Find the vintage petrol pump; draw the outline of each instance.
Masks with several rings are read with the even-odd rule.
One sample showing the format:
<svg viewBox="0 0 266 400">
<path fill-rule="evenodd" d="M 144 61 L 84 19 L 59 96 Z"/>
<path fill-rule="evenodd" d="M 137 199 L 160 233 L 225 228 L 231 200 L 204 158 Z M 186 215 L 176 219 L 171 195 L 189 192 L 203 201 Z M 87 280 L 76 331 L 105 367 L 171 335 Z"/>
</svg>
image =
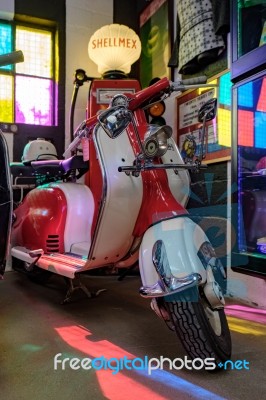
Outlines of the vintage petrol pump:
<svg viewBox="0 0 266 400">
<path fill-rule="evenodd" d="M 141 89 L 140 82 L 136 79 L 131 79 L 127 77 L 131 69 L 131 65 L 140 58 L 141 48 L 141 44 L 138 35 L 131 29 L 126 26 L 117 24 L 112 24 L 103 27 L 96 31 L 90 39 L 88 47 L 89 57 L 98 65 L 98 71 L 101 75 L 101 78 L 93 79 L 91 83 L 88 96 L 87 113 L 87 118 L 91 117 L 102 110 L 107 108 L 112 97 L 119 93 L 134 93 Z M 85 182 L 91 189 L 94 194 L 96 202 L 100 202 L 102 189 L 102 176 L 96 154 L 95 147 L 91 145 L 89 147 L 89 160 L 91 168 L 85 175 Z M 93 176 L 89 171 L 93 170 Z"/>
</svg>

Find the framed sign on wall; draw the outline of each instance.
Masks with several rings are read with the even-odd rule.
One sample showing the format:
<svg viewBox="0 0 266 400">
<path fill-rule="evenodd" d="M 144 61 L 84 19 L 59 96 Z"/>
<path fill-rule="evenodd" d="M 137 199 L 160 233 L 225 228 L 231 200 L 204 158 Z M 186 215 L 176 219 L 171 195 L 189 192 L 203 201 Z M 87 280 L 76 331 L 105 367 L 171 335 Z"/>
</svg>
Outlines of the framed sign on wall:
<svg viewBox="0 0 266 400">
<path fill-rule="evenodd" d="M 207 83 L 214 84 L 214 88 L 192 90 L 184 93 L 177 98 L 177 143 L 182 155 L 185 160 L 188 151 L 189 143 L 193 141 L 196 145 L 196 155 L 199 154 L 201 139 L 201 132 L 200 128 L 201 124 L 198 121 L 198 110 L 206 101 L 212 98 L 217 98 L 217 117 L 211 121 L 207 122 L 207 133 L 204 144 L 206 154 L 204 162 L 208 163 L 229 160 L 231 156 L 231 87 L 230 72 L 226 71 L 212 78 Z"/>
<path fill-rule="evenodd" d="M 140 37 L 142 48 L 140 59 L 140 80 L 142 88 L 149 86 L 150 82 L 153 78 L 160 78 L 167 77 L 171 79 L 171 69 L 167 65 L 170 58 L 171 52 L 173 21 L 173 0 L 154 0 L 140 13 Z"/>
</svg>

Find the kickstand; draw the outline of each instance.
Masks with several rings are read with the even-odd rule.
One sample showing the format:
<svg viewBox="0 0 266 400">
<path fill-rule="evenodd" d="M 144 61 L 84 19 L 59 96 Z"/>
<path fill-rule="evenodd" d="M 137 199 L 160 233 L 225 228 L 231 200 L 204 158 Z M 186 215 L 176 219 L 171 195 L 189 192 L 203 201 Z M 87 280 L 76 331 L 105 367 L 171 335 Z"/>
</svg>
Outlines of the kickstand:
<svg viewBox="0 0 266 400">
<path fill-rule="evenodd" d="M 135 263 L 124 271 L 118 278 L 118 281 L 122 281 L 130 272 L 131 271 L 137 266 L 138 262 Z"/>
<path fill-rule="evenodd" d="M 74 279 L 64 277 L 65 280 L 68 286 L 68 289 L 65 297 L 61 304 L 66 304 L 71 302 L 72 295 L 75 291 L 80 290 L 81 290 L 85 293 L 88 298 L 92 298 L 96 297 L 102 292 L 106 291 L 106 289 L 100 289 L 95 292 L 93 292 L 89 291 L 87 287 L 82 283 L 80 277 L 75 278 L 76 282 L 76 284 L 74 284 Z"/>
</svg>

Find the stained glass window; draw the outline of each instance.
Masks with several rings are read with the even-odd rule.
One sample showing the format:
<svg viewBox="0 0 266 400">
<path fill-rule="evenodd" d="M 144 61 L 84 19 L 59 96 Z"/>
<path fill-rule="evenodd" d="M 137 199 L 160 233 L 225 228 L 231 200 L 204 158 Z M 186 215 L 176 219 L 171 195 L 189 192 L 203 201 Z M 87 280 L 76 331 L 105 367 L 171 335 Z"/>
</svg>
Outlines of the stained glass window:
<svg viewBox="0 0 266 400">
<path fill-rule="evenodd" d="M 54 56 L 53 51 L 54 47 L 53 36 L 53 32 L 49 30 L 32 27 L 24 26 L 20 24 L 16 25 L 0 24 L 0 54 L 5 54 L 15 49 L 23 51 L 25 61 L 14 66 L 5 66 L 0 69 L 0 80 L 1 84 L 0 93 L 0 122 L 12 122 L 29 124 L 50 126 L 55 124 L 54 116 L 55 112 L 54 107 L 55 103 L 53 94 L 54 92 Z M 10 75 L 10 70 L 13 71 Z"/>
</svg>

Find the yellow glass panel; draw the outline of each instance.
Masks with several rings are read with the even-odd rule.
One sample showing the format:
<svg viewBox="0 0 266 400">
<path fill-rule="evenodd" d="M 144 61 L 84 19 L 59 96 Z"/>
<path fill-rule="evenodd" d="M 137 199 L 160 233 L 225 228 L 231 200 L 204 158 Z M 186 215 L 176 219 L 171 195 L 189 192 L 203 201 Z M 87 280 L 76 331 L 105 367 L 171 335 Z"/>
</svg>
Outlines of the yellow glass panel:
<svg viewBox="0 0 266 400">
<path fill-rule="evenodd" d="M 215 85 L 214 86 L 213 88 L 209 88 L 207 89 L 203 87 L 198 89 L 198 93 L 199 95 L 203 93 L 207 90 L 213 90 L 214 92 L 213 97 L 216 97 L 217 99 L 217 86 L 218 82 L 217 79 L 215 79 L 209 82 L 206 83 L 211 84 Z"/>
<path fill-rule="evenodd" d="M 16 48 L 22 50 L 24 54 L 24 62 L 16 65 L 16 72 L 21 74 L 32 75 L 42 77 L 52 78 L 52 33 L 48 31 L 44 31 L 40 29 L 36 29 L 19 26 L 16 29 Z"/>
<path fill-rule="evenodd" d="M 13 77 L 4 75 L 0 75 L 0 121 L 3 122 L 12 122 L 14 121 L 13 114 L 14 116 L 13 95 Z"/>
<path fill-rule="evenodd" d="M 226 109 L 218 108 L 218 140 L 219 144 L 224 146 L 231 147 L 231 111 Z"/>
</svg>

